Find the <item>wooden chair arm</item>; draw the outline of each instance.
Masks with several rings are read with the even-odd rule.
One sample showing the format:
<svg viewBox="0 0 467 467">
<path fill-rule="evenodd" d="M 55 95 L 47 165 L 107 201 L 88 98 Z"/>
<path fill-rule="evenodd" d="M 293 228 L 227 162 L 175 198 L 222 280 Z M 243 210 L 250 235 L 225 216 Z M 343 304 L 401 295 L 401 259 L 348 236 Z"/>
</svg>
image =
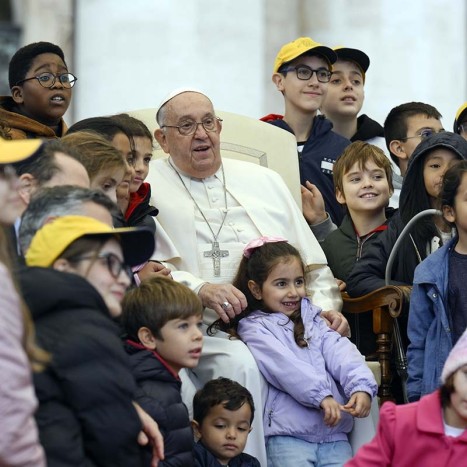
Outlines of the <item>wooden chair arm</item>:
<svg viewBox="0 0 467 467">
<path fill-rule="evenodd" d="M 391 389 L 391 383 L 392 377 L 390 364 L 394 318 L 397 318 L 410 299 L 411 286 L 395 286 L 391 285 L 383 287 L 361 297 L 351 298 L 346 292 L 342 292 L 343 306 L 342 311 L 346 313 L 355 313 L 372 312 L 373 326 L 373 331 L 376 336 L 377 351 L 378 358 L 381 368 L 381 384 L 379 390 L 379 395 L 381 403 L 387 400 L 393 400 Z"/>
</svg>

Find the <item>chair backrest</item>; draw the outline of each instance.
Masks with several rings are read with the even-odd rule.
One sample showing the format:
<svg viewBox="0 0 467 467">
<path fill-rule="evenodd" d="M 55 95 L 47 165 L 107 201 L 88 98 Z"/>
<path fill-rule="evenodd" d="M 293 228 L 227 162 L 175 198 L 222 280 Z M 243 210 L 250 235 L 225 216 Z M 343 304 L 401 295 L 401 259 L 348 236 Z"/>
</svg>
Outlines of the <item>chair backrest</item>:
<svg viewBox="0 0 467 467">
<path fill-rule="evenodd" d="M 216 115 L 224 121 L 221 136 L 221 146 L 222 156 L 258 164 L 270 168 L 281 175 L 301 210 L 300 180 L 296 139 L 291 133 L 259 120 L 237 114 L 216 110 Z M 129 111 L 128 114 L 144 122 L 152 133 L 158 126 L 155 118 L 156 108 L 148 108 L 139 110 Z M 153 154 L 155 159 L 166 155 L 156 142 Z M 148 182 L 151 182 L 149 173 Z"/>
</svg>

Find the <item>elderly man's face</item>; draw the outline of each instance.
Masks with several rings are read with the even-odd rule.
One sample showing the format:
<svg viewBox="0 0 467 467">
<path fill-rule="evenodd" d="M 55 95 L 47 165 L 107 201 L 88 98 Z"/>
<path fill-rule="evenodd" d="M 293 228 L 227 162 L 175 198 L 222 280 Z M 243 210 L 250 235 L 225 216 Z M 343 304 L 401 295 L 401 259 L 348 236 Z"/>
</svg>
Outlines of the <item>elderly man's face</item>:
<svg viewBox="0 0 467 467">
<path fill-rule="evenodd" d="M 221 123 L 216 120 L 215 131 L 206 131 L 202 125 L 197 125 L 196 131 L 190 135 L 182 135 L 177 128 L 167 127 L 156 131 L 155 136 L 164 151 L 170 154 L 174 163 L 183 173 L 196 178 L 205 178 L 214 174 L 221 165 L 220 146 Z M 167 103 L 167 111 L 164 125 L 180 126 L 192 122 L 200 122 L 215 118 L 215 114 L 212 104 L 208 98 L 202 94 L 194 92 L 185 92 L 175 97 Z"/>
</svg>

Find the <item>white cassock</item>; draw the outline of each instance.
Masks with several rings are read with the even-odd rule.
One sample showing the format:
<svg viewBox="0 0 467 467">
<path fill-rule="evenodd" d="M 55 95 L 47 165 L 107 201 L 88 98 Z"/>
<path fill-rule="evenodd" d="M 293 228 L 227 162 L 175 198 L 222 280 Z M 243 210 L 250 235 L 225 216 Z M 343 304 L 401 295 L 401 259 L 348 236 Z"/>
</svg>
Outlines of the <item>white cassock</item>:
<svg viewBox="0 0 467 467">
<path fill-rule="evenodd" d="M 180 172 L 184 185 L 167 158 L 152 161 L 147 181 L 151 184 L 153 196 L 152 204 L 158 207 L 155 259 L 169 263 L 173 278 L 197 292 L 203 283 L 231 283 L 239 264 L 244 247 L 250 240 L 264 235 L 282 236 L 299 250 L 306 265 L 308 294 L 314 303 L 323 309 L 340 311 L 342 302 L 335 280 L 329 268 L 324 254 L 283 180 L 275 171 L 251 163 L 230 159 L 222 159 L 225 173 L 226 196 L 224 192 L 224 180 L 221 167 L 213 176 L 203 179 L 193 179 Z M 241 341 L 229 339 L 225 333 L 218 333 L 215 337 L 205 336 L 202 355 L 199 365 L 194 371 L 199 383 L 203 384 L 213 378 L 222 376 L 235 380 L 249 389 L 252 394 L 257 411 L 245 451 L 258 458 L 262 465 L 266 465 L 262 420 L 263 394 L 267 387 L 248 349 Z M 228 256 L 220 258 L 220 276 L 215 276 L 212 257 L 204 257 L 204 253 L 211 250 L 213 239 L 211 231 L 187 190 L 191 193 L 202 210 L 213 231 L 216 235 L 222 223 L 227 196 L 227 215 L 218 236 L 220 250 L 228 250 Z M 189 381 L 183 378 L 183 397 L 191 412 L 193 389 L 189 391 Z M 205 324 L 209 325 L 219 316 L 212 310 L 206 309 L 204 317 Z"/>
</svg>

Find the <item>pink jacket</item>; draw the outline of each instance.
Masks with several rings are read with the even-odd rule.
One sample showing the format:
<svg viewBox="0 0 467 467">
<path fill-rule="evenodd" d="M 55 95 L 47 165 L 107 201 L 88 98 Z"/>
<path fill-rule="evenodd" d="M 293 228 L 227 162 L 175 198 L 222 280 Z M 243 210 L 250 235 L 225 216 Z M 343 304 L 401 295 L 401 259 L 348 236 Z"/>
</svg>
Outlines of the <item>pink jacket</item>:
<svg viewBox="0 0 467 467">
<path fill-rule="evenodd" d="M 43 449 L 39 443 L 37 429 L 33 415 L 37 406 L 37 402 L 32 383 L 31 371 L 28 359 L 22 347 L 23 324 L 18 295 L 14 287 L 9 273 L 4 264 L 0 263 L 0 408 L 0 467 L 46 467 Z"/>
<path fill-rule="evenodd" d="M 459 466 L 465 465 L 467 457 L 467 429 L 461 436 L 456 438 L 447 436 L 444 433 L 441 404 L 439 390 L 425 396 L 417 402 L 405 405 L 396 405 L 390 402 L 385 403 L 381 409 L 377 434 L 371 442 L 361 447 L 354 458 L 344 465 L 348 467 L 381 467 L 385 466 L 406 467 L 424 466 L 422 467 Z"/>
</svg>

